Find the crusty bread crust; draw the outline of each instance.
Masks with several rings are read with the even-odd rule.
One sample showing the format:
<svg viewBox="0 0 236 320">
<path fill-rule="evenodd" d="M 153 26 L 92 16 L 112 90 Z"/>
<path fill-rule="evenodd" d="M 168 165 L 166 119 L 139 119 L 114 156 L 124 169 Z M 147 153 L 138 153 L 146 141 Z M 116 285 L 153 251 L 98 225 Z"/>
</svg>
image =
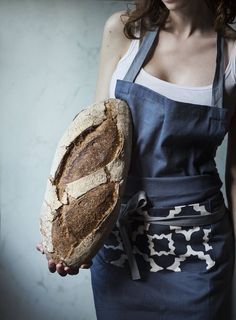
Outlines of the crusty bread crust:
<svg viewBox="0 0 236 320">
<path fill-rule="evenodd" d="M 40 219 L 40 229 L 44 249 L 49 258 L 53 259 L 56 263 L 61 262 L 70 267 L 78 266 L 91 259 L 97 252 L 112 229 L 117 219 L 130 163 L 132 144 L 132 120 L 129 108 L 125 101 L 117 99 L 108 99 L 98 103 L 94 104 L 80 111 L 66 130 L 59 142 L 55 153 L 47 183 Z"/>
</svg>

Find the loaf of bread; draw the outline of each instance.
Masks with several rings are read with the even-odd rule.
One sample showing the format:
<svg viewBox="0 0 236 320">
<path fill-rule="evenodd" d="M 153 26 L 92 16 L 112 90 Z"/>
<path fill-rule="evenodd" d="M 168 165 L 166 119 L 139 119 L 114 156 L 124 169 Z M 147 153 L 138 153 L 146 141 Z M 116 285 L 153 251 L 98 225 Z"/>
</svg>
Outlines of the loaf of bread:
<svg viewBox="0 0 236 320">
<path fill-rule="evenodd" d="M 119 213 L 121 201 L 130 164 L 132 141 L 132 117 L 128 106 L 125 101 L 117 99 L 108 99 L 98 103 L 94 104 L 80 111 L 66 130 L 59 142 L 52 163 L 40 216 L 40 231 L 42 238 L 42 243 L 47 256 L 57 262 L 61 262 L 68 267 L 77 267 L 85 262 L 90 261 L 100 248 L 116 222 Z"/>
</svg>

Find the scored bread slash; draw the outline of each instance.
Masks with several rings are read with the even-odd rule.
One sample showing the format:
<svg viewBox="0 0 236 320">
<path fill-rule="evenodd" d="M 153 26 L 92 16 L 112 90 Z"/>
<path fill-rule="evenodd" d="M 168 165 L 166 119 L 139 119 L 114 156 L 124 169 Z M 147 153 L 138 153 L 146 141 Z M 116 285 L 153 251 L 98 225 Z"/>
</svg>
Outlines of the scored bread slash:
<svg viewBox="0 0 236 320">
<path fill-rule="evenodd" d="M 48 257 L 56 263 L 62 262 L 69 267 L 76 267 L 92 259 L 102 245 L 114 226 L 118 217 L 122 198 L 130 165 L 132 145 L 132 119 L 130 109 L 125 101 L 111 98 L 92 105 L 80 111 L 66 130 L 58 143 L 52 163 L 40 216 L 40 229 L 43 247 Z"/>
</svg>

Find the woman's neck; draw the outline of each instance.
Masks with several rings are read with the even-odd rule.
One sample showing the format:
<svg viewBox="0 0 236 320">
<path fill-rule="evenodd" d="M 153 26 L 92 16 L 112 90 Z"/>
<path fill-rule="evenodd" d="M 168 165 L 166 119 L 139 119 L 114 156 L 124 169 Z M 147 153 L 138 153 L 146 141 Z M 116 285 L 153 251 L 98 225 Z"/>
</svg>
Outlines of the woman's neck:
<svg viewBox="0 0 236 320">
<path fill-rule="evenodd" d="M 169 31 L 173 33 L 178 37 L 182 39 L 190 37 L 194 33 L 208 33 L 213 31 L 213 18 L 212 14 L 210 10 L 207 6 L 204 0 L 191 0 L 183 7 L 174 9 L 169 11 L 169 15 L 165 25 L 165 30 Z"/>
</svg>

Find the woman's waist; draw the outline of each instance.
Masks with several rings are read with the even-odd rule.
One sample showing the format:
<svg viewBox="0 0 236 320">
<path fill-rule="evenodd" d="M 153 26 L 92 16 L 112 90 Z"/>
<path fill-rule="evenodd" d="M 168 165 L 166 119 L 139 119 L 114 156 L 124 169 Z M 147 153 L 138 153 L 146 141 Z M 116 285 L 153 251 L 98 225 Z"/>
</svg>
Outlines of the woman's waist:
<svg viewBox="0 0 236 320">
<path fill-rule="evenodd" d="M 147 177 L 128 175 L 126 180 L 124 192 L 122 196 L 122 202 L 125 203 L 136 193 L 141 190 L 144 190 L 148 199 L 152 202 L 154 207 L 170 207 L 195 203 L 208 202 L 214 206 L 211 199 L 219 199 L 216 201 L 223 201 L 223 196 L 221 190 L 222 182 L 218 174 L 212 175 L 205 175 L 170 177 Z"/>
<path fill-rule="evenodd" d="M 213 195 L 202 201 L 177 205 L 162 206 L 157 203 L 150 200 L 144 190 L 140 190 L 132 196 L 126 203 L 122 203 L 118 220 L 120 224 L 126 224 L 132 221 L 138 220 L 142 222 L 167 225 L 180 226 L 196 226 L 214 223 L 222 218 L 228 209 L 225 204 L 223 195 L 221 191 Z"/>
</svg>

